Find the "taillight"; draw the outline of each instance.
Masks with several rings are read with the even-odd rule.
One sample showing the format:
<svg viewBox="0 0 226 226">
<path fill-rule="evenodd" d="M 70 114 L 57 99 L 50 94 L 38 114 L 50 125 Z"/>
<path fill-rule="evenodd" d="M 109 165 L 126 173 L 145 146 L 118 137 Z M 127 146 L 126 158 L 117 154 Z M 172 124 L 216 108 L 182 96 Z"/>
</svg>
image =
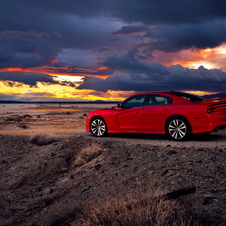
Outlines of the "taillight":
<svg viewBox="0 0 226 226">
<path fill-rule="evenodd" d="M 217 104 L 211 105 L 207 107 L 207 112 L 209 113 L 213 112 L 217 112 L 217 111 L 225 109 L 226 111 L 226 103 L 220 103 L 222 104 Z"/>
</svg>

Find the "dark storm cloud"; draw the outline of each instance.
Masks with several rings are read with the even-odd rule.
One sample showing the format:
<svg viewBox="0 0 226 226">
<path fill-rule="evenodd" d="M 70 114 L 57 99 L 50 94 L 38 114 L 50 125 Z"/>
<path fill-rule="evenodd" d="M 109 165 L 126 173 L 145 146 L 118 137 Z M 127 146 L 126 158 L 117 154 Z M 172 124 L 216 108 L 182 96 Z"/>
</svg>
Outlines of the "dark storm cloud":
<svg viewBox="0 0 226 226">
<path fill-rule="evenodd" d="M 38 38 L 54 36 L 62 37 L 62 35 L 57 32 L 43 33 L 45 32 L 37 32 L 33 30 L 32 30 L 28 32 L 20 31 L 2 31 L 0 34 L 0 39 L 4 39 L 4 38 L 8 39 L 12 38 L 13 39 L 22 37 L 27 36 L 33 36 Z"/>
<path fill-rule="evenodd" d="M 226 9 L 226 2 L 221 0 L 176 0 L 172 1 L 166 0 L 153 1 L 147 0 L 138 1 L 134 0 L 112 0 L 107 2 L 112 2 L 111 9 L 111 14 L 117 17 L 122 19 L 127 22 L 142 22 L 146 24 L 173 24 L 196 23 L 201 23 L 207 20 L 213 21 L 212 20 L 225 18 L 226 14 L 225 7 Z"/>
<path fill-rule="evenodd" d="M 155 48 L 167 51 L 176 51 L 193 47 L 200 48 L 213 47 L 217 46 L 226 41 L 226 27 L 224 19 L 226 18 L 226 2 L 219 0 L 176 0 L 172 1 L 166 0 L 153 1 L 147 0 L 138 1 L 136 0 L 83 0 L 85 1 L 63 0 L 41 0 L 37 1 L 23 0 L 9 0 L 0 2 L 0 13 L 1 17 L 0 28 L 0 38 L 1 42 L 0 51 L 0 67 L 32 67 L 42 65 L 50 59 L 56 58 L 58 53 L 63 49 L 77 48 L 86 49 L 99 48 L 102 46 L 117 48 L 116 43 L 112 43 L 110 39 L 106 34 L 128 34 L 146 31 L 149 26 L 155 26 L 155 29 L 143 36 L 151 39 L 150 44 Z M 138 23 L 141 25 L 126 25 L 113 27 L 115 17 L 118 21 L 130 23 Z"/>
<path fill-rule="evenodd" d="M 153 46 L 147 43 L 143 44 L 137 45 L 136 46 L 130 49 L 126 55 L 130 58 L 137 58 L 141 60 L 148 59 L 146 58 L 151 58 L 153 57 L 152 53 L 154 49 Z"/>
<path fill-rule="evenodd" d="M 152 25 L 156 28 L 144 35 L 144 37 L 150 37 L 150 45 L 157 49 L 169 52 L 174 52 L 191 48 L 195 48 L 200 49 L 217 47 L 226 41 L 226 2 L 219 0 L 216 1 L 212 0 L 186 0 L 180 1 L 182 0 L 167 1 L 169 0 L 152 1 L 148 0 L 138 1 L 124 0 L 126 1 L 117 1 L 112 10 L 112 14 L 120 18 L 129 23 L 132 22 L 140 22 L 146 25 Z M 129 33 L 129 30 L 134 26 L 125 26 L 112 34 L 124 34 Z"/>
<path fill-rule="evenodd" d="M 170 73 L 170 71 L 164 66 L 158 63 L 154 63 L 148 64 L 137 59 L 133 57 L 130 57 L 130 55 L 124 55 L 126 56 L 115 57 L 117 56 L 110 57 L 103 62 L 103 65 L 113 69 L 127 73 L 128 72 L 129 73 L 133 72 L 138 74 L 139 73 L 151 73 L 149 72 L 156 74 L 162 74 L 166 75 Z"/>
<path fill-rule="evenodd" d="M 112 33 L 112 35 L 121 35 L 119 34 L 126 35 L 136 33 L 145 32 L 147 31 L 147 27 L 143 26 L 124 26 L 119 30 L 117 31 Z"/>
<path fill-rule="evenodd" d="M 207 91 L 218 92 L 226 90 L 226 72 L 217 69 L 211 70 L 206 69 L 202 66 L 197 69 L 191 69 L 185 68 L 179 65 L 167 67 L 157 63 L 142 63 L 138 60 L 133 59 L 132 63 L 133 67 L 131 69 L 131 59 L 123 58 L 112 57 L 104 62 L 113 68 L 118 67 L 116 68 L 122 72 L 116 72 L 105 80 L 98 78 L 85 78 L 83 83 L 77 89 L 92 89 L 105 92 L 108 90 L 133 91 L 142 92 L 165 90 L 200 90 Z M 121 65 L 118 63 L 124 61 Z"/>
<path fill-rule="evenodd" d="M 97 1 L 90 0 L 76 1 L 70 0 L 66 1 L 62 0 L 55 1 L 51 0 L 47 1 L 43 0 L 32 2 L 32 3 L 28 0 L 21 1 L 27 8 L 32 7 L 45 11 L 47 8 L 49 12 L 61 14 L 75 14 L 84 17 L 95 17 L 101 15 L 105 16 L 110 15 L 120 18 L 127 22 L 140 21 L 148 24 L 179 23 L 189 23 L 191 22 L 196 23 L 205 21 L 206 19 L 211 20 L 224 18 L 226 14 L 225 11 L 226 3 L 221 0 L 186 0 L 176 0 L 172 1 L 164 0 L 155 1 L 145 0 L 140 1 L 134 0 L 95 0 Z"/>
<path fill-rule="evenodd" d="M 88 13 L 93 11 L 95 7 L 89 9 L 94 3 L 87 1 L 87 6 L 85 1 L 81 4 L 74 1 L 68 1 L 67 5 L 65 1 L 35 1 L 9 0 L 9 1 L 0 1 L 0 13 L 1 17 L 0 26 L 0 68 L 9 67 L 20 67 L 24 68 L 41 66 L 52 59 L 56 59 L 58 54 L 64 49 L 76 48 L 81 49 L 98 48 L 108 42 L 110 42 L 105 36 L 108 31 L 100 25 L 101 23 L 99 19 L 92 18 L 92 19 L 79 17 L 79 12 L 90 17 Z"/>
<path fill-rule="evenodd" d="M 57 1 L 53 0 L 43 1 L 11 0 L 0 2 L 0 12 L 2 24 L 0 21 L 0 32 L 3 32 L 2 36 L 6 35 L 6 33 L 13 33 L 15 32 L 27 34 L 31 33 L 30 35 L 37 33 L 48 35 L 50 44 L 53 39 L 54 43 L 57 39 L 59 47 L 63 48 L 76 47 L 83 48 L 87 46 L 89 48 L 104 42 L 106 38 L 102 37 L 107 32 L 103 30 L 104 23 L 98 18 L 103 16 L 100 13 L 100 7 L 97 3 L 102 4 L 102 1 L 78 1 L 70 0 L 66 1 L 60 0 Z M 54 34 L 58 34 L 57 37 L 49 37 L 49 34 Z"/>
<path fill-rule="evenodd" d="M 222 44 L 226 41 L 226 20 L 218 21 L 213 21 L 201 24 L 196 25 L 192 24 L 187 24 L 175 26 L 162 26 L 158 27 L 153 31 L 146 34 L 145 37 L 148 37 L 152 39 L 151 45 L 155 48 L 161 50 L 169 52 L 173 52 L 185 49 L 194 48 L 198 49 L 213 48 L 218 46 Z"/>
<path fill-rule="evenodd" d="M 142 1 L 132 0 L 90 0 L 77 1 L 71 0 L 47 0 L 32 1 L 28 0 L 10 0 L 1 2 L 2 10 L 1 15 L 7 14 L 4 9 L 11 9 L 12 15 L 18 16 L 18 12 L 24 14 L 30 12 L 29 15 L 33 15 L 34 11 L 46 13 L 47 9 L 50 14 L 60 14 L 64 15 L 69 14 L 75 14 L 85 18 L 96 17 L 100 15 L 111 15 L 122 19 L 128 22 L 137 21 L 154 24 L 173 23 L 187 23 L 194 22 L 192 23 L 202 22 L 207 19 L 209 20 L 213 20 L 217 18 L 222 19 L 226 14 L 225 10 L 226 2 L 221 0 L 176 0 L 172 1 L 166 0 L 153 1 L 147 0 L 140 0 Z"/>
<path fill-rule="evenodd" d="M 48 37 L 47 39 L 45 36 L 55 37 L 58 37 L 58 34 L 54 34 L 36 33 L 32 32 L 32 35 L 27 33 L 19 32 L 9 32 L 3 34 L 1 33 L 0 40 L 0 68 L 11 67 L 22 67 L 20 68 L 34 67 L 46 64 L 50 59 L 55 59 L 59 50 L 57 46 L 58 42 L 53 39 L 50 44 Z M 6 36 L 11 36 L 11 38 L 7 38 Z M 40 37 L 34 37 L 38 35 Z"/>
<path fill-rule="evenodd" d="M 0 72 L 0 80 L 8 82 L 9 80 L 10 82 L 11 83 L 4 83 L 9 85 L 7 86 L 14 86 L 14 83 L 11 82 L 16 82 L 17 82 L 32 86 L 36 86 L 37 82 L 50 83 L 56 84 L 56 83 L 53 79 L 53 78 L 44 74 L 32 73 L 24 73 L 18 72 L 20 73 L 4 72 Z"/>
<path fill-rule="evenodd" d="M 171 52 L 192 48 L 200 49 L 219 46 L 226 41 L 226 1 L 218 0 L 176 0 L 172 1 L 166 0 L 86 0 L 81 1 L 67 0 L 41 0 L 37 1 L 25 0 L 9 0 L 0 2 L 0 68 L 10 67 L 31 68 L 50 64 L 52 59 L 59 59 L 59 63 L 54 65 L 63 68 L 67 66 L 88 68 L 103 61 L 103 65 L 110 68 L 103 71 L 94 71 L 93 75 L 101 73 L 104 75 L 114 73 L 106 80 L 95 78 L 86 78 L 80 88 L 90 88 L 102 91 L 110 90 L 133 90 L 137 91 L 167 89 L 178 89 L 208 90 L 225 89 L 225 73 L 219 70 L 208 70 L 201 68 L 195 70 L 183 68 L 179 66 L 166 67 L 157 63 L 147 63 L 140 61 L 153 57 L 152 52 L 156 49 Z M 0 73 L 0 79 L 15 82 L 20 82 L 34 86 L 38 81 L 43 82 L 55 83 L 52 78 L 42 74 L 23 74 L 19 75 L 10 73 Z M 112 54 L 122 55 L 120 57 L 110 56 Z M 141 34 L 129 35 L 137 32 Z M 126 50 L 128 55 L 123 55 Z M 140 33 L 146 31 L 146 35 Z M 113 69 L 119 71 L 113 73 Z M 87 58 L 91 63 L 87 63 Z"/>
</svg>

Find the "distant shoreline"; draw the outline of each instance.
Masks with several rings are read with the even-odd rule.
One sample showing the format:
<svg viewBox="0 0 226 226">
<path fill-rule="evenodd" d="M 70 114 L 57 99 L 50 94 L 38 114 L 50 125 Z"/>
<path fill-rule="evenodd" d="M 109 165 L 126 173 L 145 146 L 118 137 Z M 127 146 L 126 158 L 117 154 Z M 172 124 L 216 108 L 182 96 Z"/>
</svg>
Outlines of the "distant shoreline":
<svg viewBox="0 0 226 226">
<path fill-rule="evenodd" d="M 120 102 L 121 101 L 91 101 L 75 102 L 31 102 L 15 101 L 1 101 L 0 99 L 0 104 L 116 104 Z"/>
</svg>

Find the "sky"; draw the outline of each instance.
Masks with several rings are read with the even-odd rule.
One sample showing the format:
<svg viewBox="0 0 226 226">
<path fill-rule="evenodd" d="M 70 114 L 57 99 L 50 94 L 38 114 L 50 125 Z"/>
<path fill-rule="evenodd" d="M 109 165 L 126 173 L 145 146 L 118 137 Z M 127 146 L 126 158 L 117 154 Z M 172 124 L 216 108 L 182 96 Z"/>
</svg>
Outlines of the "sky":
<svg viewBox="0 0 226 226">
<path fill-rule="evenodd" d="M 84 0 L 80 1 L 72 0 L 0 0 L 0 100 L 29 101 L 93 101 L 97 100 L 120 101 L 129 96 L 139 92 L 169 91 L 173 90 L 189 92 L 201 95 L 226 92 L 226 1 L 220 0 L 93 0 Z"/>
</svg>

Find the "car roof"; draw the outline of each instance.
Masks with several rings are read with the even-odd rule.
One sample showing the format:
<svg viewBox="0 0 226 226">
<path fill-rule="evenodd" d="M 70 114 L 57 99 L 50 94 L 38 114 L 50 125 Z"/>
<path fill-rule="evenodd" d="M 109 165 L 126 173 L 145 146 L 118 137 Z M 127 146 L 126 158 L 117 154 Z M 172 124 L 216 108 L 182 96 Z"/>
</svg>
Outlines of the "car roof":
<svg viewBox="0 0 226 226">
<path fill-rule="evenodd" d="M 132 96 L 143 95 L 161 95 L 169 97 L 173 99 L 173 103 L 175 104 L 184 103 L 191 103 L 191 101 L 187 99 L 182 97 L 184 95 L 185 97 L 188 96 L 200 98 L 200 102 L 202 98 L 203 97 L 196 96 L 198 95 L 191 94 L 184 92 L 176 92 L 173 91 L 169 92 L 153 92 L 139 93 Z M 204 101 L 204 98 L 203 99 Z"/>
<path fill-rule="evenodd" d="M 143 93 L 138 93 L 131 96 L 144 95 L 162 95 L 170 97 L 174 97 L 177 95 L 173 94 L 175 92 L 147 92 Z"/>
</svg>

